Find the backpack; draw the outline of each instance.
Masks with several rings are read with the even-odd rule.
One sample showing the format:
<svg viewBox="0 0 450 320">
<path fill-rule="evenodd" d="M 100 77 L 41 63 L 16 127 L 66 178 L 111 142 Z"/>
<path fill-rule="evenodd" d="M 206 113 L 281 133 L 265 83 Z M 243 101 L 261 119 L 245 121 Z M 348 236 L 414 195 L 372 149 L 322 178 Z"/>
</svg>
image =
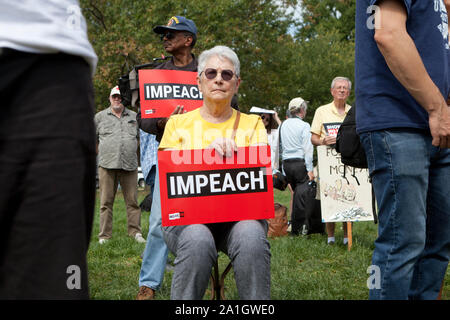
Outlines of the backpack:
<svg viewBox="0 0 450 320">
<path fill-rule="evenodd" d="M 271 219 L 267 219 L 268 225 L 268 231 L 267 236 L 272 238 L 274 237 L 285 236 L 288 234 L 287 229 L 288 229 L 288 225 L 287 208 L 279 203 L 275 203 L 274 206 L 275 212 L 275 216 Z"/>
<path fill-rule="evenodd" d="M 336 151 L 341 154 L 341 160 L 344 165 L 350 166 L 356 168 L 368 168 L 367 160 L 366 156 L 365 151 L 360 141 L 359 136 L 356 132 L 356 107 L 352 107 L 348 112 L 345 118 L 338 131 L 336 142 Z"/>
<path fill-rule="evenodd" d="M 341 154 L 341 161 L 344 165 L 344 173 L 343 178 L 347 179 L 345 175 L 346 173 L 346 166 L 353 167 L 353 175 L 359 186 L 359 182 L 355 174 L 355 168 L 361 168 L 363 169 L 368 168 L 368 165 L 365 151 L 362 145 L 356 130 L 356 106 L 351 107 L 346 116 L 338 131 L 335 148 L 337 152 Z M 375 205 L 375 197 L 372 185 L 372 209 L 375 225 L 377 222 L 377 217 Z"/>
</svg>

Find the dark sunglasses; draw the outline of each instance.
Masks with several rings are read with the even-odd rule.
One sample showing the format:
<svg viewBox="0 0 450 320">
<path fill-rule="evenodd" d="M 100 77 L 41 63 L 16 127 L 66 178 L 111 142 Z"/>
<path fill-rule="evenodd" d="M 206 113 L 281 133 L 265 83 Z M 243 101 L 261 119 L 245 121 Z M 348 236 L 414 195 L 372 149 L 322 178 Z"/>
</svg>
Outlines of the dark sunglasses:
<svg viewBox="0 0 450 320">
<path fill-rule="evenodd" d="M 262 120 L 269 119 L 269 116 L 263 115 L 260 116 Z"/>
<path fill-rule="evenodd" d="M 161 34 L 160 37 L 162 42 L 165 39 L 163 38 L 168 38 L 166 39 L 170 40 L 176 37 L 176 34 L 172 32 L 168 32 L 164 34 Z"/>
<path fill-rule="evenodd" d="M 217 69 L 209 68 L 205 70 L 204 73 L 207 79 L 212 80 L 216 78 L 218 73 Z M 220 72 L 222 79 L 226 81 L 230 81 L 233 77 L 234 75 L 233 71 L 226 69 Z"/>
</svg>

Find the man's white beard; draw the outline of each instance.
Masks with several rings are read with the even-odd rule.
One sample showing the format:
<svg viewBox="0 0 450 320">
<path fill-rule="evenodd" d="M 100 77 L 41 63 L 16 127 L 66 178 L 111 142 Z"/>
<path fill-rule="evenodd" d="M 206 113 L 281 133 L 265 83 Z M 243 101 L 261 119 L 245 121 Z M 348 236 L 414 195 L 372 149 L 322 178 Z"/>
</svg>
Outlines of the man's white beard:
<svg viewBox="0 0 450 320">
<path fill-rule="evenodd" d="M 117 104 L 115 105 L 111 105 L 112 109 L 117 112 L 121 111 L 122 107 L 122 106 L 121 104 Z"/>
</svg>

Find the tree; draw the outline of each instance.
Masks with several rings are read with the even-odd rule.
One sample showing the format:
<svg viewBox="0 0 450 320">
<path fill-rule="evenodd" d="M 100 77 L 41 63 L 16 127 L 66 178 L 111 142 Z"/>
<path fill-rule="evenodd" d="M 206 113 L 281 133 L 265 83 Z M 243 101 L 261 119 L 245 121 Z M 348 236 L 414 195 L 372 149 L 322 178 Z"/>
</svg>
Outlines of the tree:
<svg viewBox="0 0 450 320">
<path fill-rule="evenodd" d="M 272 108 L 277 105 L 285 104 L 288 97 L 282 93 L 289 82 L 289 48 L 293 48 L 294 39 L 287 33 L 293 13 L 286 13 L 287 9 L 291 8 L 297 4 L 296 0 L 275 1 L 269 0 L 223 0 L 214 2 L 212 9 L 210 0 L 192 0 L 182 1 L 169 0 L 163 1 L 111 0 L 81 0 L 80 3 L 88 24 L 89 37 L 99 58 L 98 66 L 94 81 L 97 109 L 106 108 L 105 102 L 111 87 L 116 84 L 119 76 L 127 72 L 133 65 L 147 63 L 164 53 L 158 37 L 152 30 L 154 26 L 166 23 L 172 15 L 182 15 L 194 20 L 199 30 L 198 39 L 194 52 L 195 54 L 219 44 L 228 46 L 235 50 L 241 62 L 241 71 L 242 83 L 239 95 L 239 106 L 244 111 L 248 111 L 252 105 Z"/>
<path fill-rule="evenodd" d="M 297 37 L 300 39 L 313 39 L 319 35 L 319 25 L 324 30 L 336 31 L 340 35 L 342 40 L 354 40 L 355 32 L 355 18 L 356 0 L 303 0 L 302 3 L 303 12 L 302 16 L 303 20 L 300 27 Z"/>
</svg>

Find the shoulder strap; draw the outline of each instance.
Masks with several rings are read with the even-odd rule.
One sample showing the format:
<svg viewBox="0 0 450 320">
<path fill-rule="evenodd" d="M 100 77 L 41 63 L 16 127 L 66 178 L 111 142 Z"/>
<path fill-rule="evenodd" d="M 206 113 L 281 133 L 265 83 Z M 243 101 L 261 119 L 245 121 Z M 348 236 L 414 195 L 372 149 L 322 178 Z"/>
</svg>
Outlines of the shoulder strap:
<svg viewBox="0 0 450 320">
<path fill-rule="evenodd" d="M 279 153 L 281 159 L 282 148 L 281 137 L 281 128 L 284 122 L 283 120 L 279 126 L 278 130 L 279 144 Z"/>
<path fill-rule="evenodd" d="M 236 117 L 233 128 L 233 131 L 231 137 L 232 140 L 235 140 L 236 134 L 240 119 L 240 113 L 239 111 L 235 111 L 237 112 Z"/>
</svg>

